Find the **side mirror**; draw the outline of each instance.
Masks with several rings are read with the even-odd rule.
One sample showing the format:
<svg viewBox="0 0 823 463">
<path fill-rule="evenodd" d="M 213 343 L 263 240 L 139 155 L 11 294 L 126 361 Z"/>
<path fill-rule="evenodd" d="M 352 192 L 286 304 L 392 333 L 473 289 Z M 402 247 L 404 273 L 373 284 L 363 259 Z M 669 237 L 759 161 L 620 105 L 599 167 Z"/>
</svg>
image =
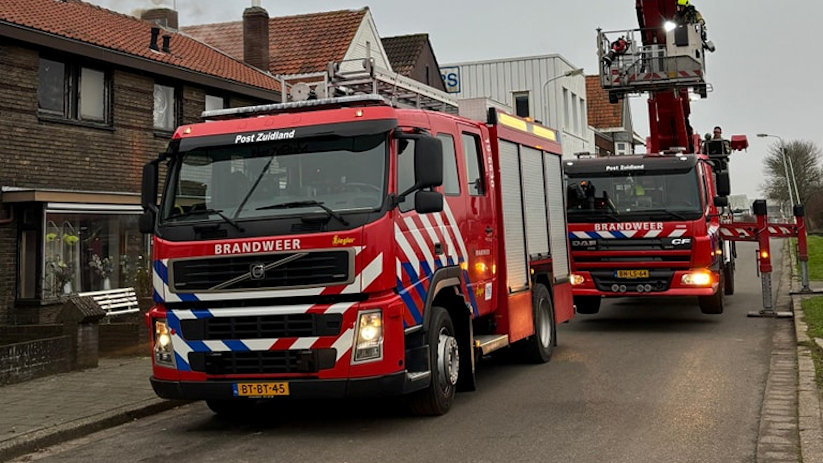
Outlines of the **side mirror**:
<svg viewBox="0 0 823 463">
<path fill-rule="evenodd" d="M 442 185 L 443 179 L 443 155 L 442 142 L 437 138 L 430 136 L 421 136 L 415 140 L 414 162 L 415 176 L 415 189 L 420 189 L 433 187 Z"/>
<path fill-rule="evenodd" d="M 141 194 L 141 204 L 144 210 L 139 220 L 139 232 L 146 234 L 150 234 L 154 232 L 156 217 L 158 209 L 156 204 L 158 191 L 158 172 L 159 168 L 157 162 L 150 162 L 144 165 L 143 172 Z"/>
<path fill-rule="evenodd" d="M 415 211 L 420 214 L 439 212 L 443 211 L 443 196 L 441 193 L 433 191 L 419 191 L 415 193 Z"/>
<path fill-rule="evenodd" d="M 729 205 L 729 201 L 728 197 L 724 196 L 717 196 L 715 197 L 714 198 L 714 203 L 715 207 L 721 208 L 724 207 L 728 207 Z"/>
<path fill-rule="evenodd" d="M 731 194 L 730 178 L 728 172 L 720 172 L 716 174 L 716 187 L 718 196 L 727 196 Z"/>
<path fill-rule="evenodd" d="M 140 232 L 144 234 L 153 234 L 155 225 L 156 217 L 156 213 L 151 210 L 147 210 L 139 217 L 138 227 Z"/>
<path fill-rule="evenodd" d="M 143 171 L 141 195 L 141 205 L 146 210 L 152 210 L 156 211 L 157 207 L 158 181 L 158 162 L 150 162 L 144 165 Z"/>
</svg>

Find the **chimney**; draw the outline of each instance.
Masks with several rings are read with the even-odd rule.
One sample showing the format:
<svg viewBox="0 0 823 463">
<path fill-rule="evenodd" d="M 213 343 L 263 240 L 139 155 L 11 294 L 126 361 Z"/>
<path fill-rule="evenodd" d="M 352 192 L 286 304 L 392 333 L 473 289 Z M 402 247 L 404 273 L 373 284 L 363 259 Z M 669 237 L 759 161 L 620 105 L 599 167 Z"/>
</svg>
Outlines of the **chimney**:
<svg viewBox="0 0 823 463">
<path fill-rule="evenodd" d="M 162 51 L 165 53 L 170 53 L 170 43 L 171 35 L 165 33 L 162 37 Z"/>
<path fill-rule="evenodd" d="M 176 30 L 178 29 L 178 12 L 172 9 L 166 8 L 157 8 L 144 11 L 141 15 L 141 19 L 155 23 L 163 27 Z"/>
<path fill-rule="evenodd" d="M 243 15 L 243 60 L 248 64 L 264 71 L 269 71 L 269 16 L 266 10 L 259 6 L 252 6 L 244 10 Z"/>
<path fill-rule="evenodd" d="M 155 26 L 151 28 L 151 36 L 149 48 L 156 51 L 159 51 L 158 42 L 158 37 L 160 33 L 160 28 L 156 26 Z"/>
</svg>

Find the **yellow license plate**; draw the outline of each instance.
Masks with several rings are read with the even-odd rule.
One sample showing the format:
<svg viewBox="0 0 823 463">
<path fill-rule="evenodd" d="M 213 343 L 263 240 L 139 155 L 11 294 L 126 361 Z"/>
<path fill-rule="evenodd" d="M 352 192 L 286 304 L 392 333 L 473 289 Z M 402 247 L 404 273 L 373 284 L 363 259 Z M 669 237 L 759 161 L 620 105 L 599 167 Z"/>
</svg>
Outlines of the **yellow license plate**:
<svg viewBox="0 0 823 463">
<path fill-rule="evenodd" d="M 260 397 L 283 396 L 290 394 L 288 382 L 271 382 L 269 383 L 238 383 L 234 384 L 234 396 L 239 397 Z"/>
<path fill-rule="evenodd" d="M 632 279 L 649 278 L 649 270 L 616 270 L 616 277 L 619 278 L 628 279 Z"/>
</svg>

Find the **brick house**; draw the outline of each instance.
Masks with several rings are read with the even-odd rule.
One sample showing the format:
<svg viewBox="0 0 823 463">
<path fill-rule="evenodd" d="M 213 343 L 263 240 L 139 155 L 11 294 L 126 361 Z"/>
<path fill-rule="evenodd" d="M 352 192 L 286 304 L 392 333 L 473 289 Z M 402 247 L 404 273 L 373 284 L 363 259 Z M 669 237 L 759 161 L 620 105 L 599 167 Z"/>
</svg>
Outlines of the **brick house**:
<svg viewBox="0 0 823 463">
<path fill-rule="evenodd" d="M 390 62 L 391 67 L 395 72 L 445 92 L 446 88 L 440 73 L 440 68 L 431 45 L 428 34 L 423 33 L 409 35 L 380 38 Z"/>
<path fill-rule="evenodd" d="M 156 23 L 120 14 L 77 0 L 17 0 L 0 2 L 0 111 L 0 248 L 0 323 L 35 323 L 42 321 L 43 307 L 57 301 L 64 293 L 130 286 L 145 287 L 148 239 L 137 231 L 142 165 L 164 150 L 176 125 L 198 121 L 203 110 L 280 101 L 280 83 L 272 75 L 177 31 L 176 13 L 167 10 L 152 18 Z"/>
<path fill-rule="evenodd" d="M 608 94 L 600 85 L 600 77 L 596 75 L 586 76 L 586 87 L 588 122 L 595 132 L 595 155 L 604 156 L 635 153 L 635 147 L 643 145 L 643 141 L 634 131 L 632 117 L 628 99 L 619 97 L 617 104 L 610 104 Z"/>
</svg>

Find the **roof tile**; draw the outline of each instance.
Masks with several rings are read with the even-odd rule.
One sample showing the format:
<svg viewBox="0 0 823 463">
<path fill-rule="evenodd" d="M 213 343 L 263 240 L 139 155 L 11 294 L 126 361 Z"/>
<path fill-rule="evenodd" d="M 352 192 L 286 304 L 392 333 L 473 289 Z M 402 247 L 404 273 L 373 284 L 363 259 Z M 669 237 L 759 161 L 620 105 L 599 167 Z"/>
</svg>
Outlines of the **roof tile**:
<svg viewBox="0 0 823 463">
<path fill-rule="evenodd" d="M 427 33 L 410 35 L 380 38 L 390 62 L 392 69 L 402 75 L 408 76 L 412 73 L 421 53 L 422 53 L 429 40 Z"/>
<path fill-rule="evenodd" d="M 282 17 L 272 17 L 269 21 L 270 72 L 277 75 L 289 75 L 324 71 L 329 62 L 342 60 L 354 38 L 369 8 L 356 10 L 343 10 Z M 243 59 L 243 21 L 230 22 L 183 27 L 183 31 L 239 59 Z"/>
<path fill-rule="evenodd" d="M 264 89 L 279 91 L 279 82 L 274 78 L 246 64 L 187 35 L 171 30 L 163 30 L 160 35 L 171 34 L 170 53 L 149 50 L 149 45 L 153 23 L 77 0 L 0 0 L 0 22 L 47 33 L 154 61 L 176 66 L 209 75 Z"/>
</svg>

